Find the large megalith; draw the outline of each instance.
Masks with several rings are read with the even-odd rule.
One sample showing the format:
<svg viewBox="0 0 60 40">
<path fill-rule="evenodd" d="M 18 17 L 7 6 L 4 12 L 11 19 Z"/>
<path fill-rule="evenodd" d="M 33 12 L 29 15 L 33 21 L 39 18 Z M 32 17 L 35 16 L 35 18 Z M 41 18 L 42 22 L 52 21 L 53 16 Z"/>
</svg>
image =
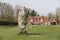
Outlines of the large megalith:
<svg viewBox="0 0 60 40">
<path fill-rule="evenodd" d="M 26 24 L 25 15 L 26 17 L 25 7 L 18 7 L 18 25 L 19 33 L 26 33 L 27 32 L 26 28 Z"/>
</svg>

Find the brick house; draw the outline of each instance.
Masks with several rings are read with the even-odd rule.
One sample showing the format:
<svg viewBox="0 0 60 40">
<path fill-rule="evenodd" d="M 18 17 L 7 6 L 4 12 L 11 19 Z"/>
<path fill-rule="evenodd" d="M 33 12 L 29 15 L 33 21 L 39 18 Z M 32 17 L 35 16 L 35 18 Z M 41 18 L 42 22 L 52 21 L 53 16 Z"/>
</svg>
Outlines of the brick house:
<svg viewBox="0 0 60 40">
<path fill-rule="evenodd" d="M 57 19 L 56 18 L 54 18 L 51 21 L 49 16 L 30 16 L 28 17 L 28 24 L 51 25 L 51 24 L 57 24 Z M 51 22 L 52 21 L 52 22 Z"/>
</svg>

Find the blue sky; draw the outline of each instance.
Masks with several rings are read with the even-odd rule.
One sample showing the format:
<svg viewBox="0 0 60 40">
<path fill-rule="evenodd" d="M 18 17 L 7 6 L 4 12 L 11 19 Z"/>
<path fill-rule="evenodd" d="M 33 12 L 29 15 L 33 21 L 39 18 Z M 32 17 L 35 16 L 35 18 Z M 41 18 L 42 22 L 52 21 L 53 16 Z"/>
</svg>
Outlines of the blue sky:
<svg viewBox="0 0 60 40">
<path fill-rule="evenodd" d="M 14 7 L 17 5 L 24 6 L 28 8 L 34 9 L 35 10 L 41 15 L 46 15 L 50 12 L 55 13 L 56 9 L 59 8 L 60 8 L 60 0 L 0 0 L 0 2 L 5 2 L 10 4 Z"/>
</svg>

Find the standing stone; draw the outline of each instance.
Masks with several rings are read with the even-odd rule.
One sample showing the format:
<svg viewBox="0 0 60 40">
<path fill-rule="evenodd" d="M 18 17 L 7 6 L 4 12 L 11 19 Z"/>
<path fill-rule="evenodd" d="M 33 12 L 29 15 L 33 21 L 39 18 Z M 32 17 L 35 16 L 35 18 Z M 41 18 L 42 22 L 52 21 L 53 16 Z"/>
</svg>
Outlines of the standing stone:
<svg viewBox="0 0 60 40">
<path fill-rule="evenodd" d="M 25 22 L 25 10 L 24 9 L 26 8 L 22 7 L 18 7 L 18 21 L 19 33 L 26 33 L 26 24 L 24 24 Z"/>
</svg>

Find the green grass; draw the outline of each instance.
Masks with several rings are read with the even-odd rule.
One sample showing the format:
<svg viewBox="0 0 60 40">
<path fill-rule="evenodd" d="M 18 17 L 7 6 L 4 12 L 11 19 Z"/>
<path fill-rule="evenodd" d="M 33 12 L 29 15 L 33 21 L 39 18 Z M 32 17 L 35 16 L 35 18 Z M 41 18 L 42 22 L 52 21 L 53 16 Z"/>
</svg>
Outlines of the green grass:
<svg viewBox="0 0 60 40">
<path fill-rule="evenodd" d="M 36 26 L 32 25 L 33 26 L 29 25 L 31 26 L 27 26 L 28 32 L 29 33 L 32 35 L 33 33 L 33 35 L 37 35 L 40 34 L 40 36 L 36 37 L 38 36 L 32 37 L 30 37 L 29 35 L 19 34 L 21 35 L 16 34 L 18 33 L 18 26 L 0 26 L 0 40 L 60 40 L 60 25 L 53 26 L 55 25 L 49 26 L 39 26 L 41 25 Z"/>
</svg>

